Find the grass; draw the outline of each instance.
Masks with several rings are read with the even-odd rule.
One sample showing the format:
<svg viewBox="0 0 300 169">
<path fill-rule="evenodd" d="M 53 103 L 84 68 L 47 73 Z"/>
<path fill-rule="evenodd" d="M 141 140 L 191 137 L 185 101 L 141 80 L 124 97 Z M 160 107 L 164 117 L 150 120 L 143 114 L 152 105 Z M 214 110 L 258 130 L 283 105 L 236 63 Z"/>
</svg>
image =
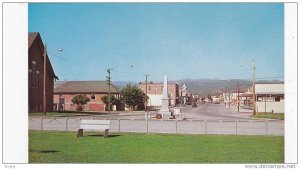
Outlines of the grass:
<svg viewBox="0 0 300 169">
<path fill-rule="evenodd" d="M 284 120 L 284 113 L 258 113 L 255 115 L 253 115 L 249 117 L 258 118 L 262 118 L 277 119 Z"/>
<path fill-rule="evenodd" d="M 89 132 L 84 132 L 85 137 L 76 138 L 76 132 L 38 131 L 29 131 L 29 162 L 32 163 L 284 163 L 284 136 L 247 136 L 225 135 L 186 135 L 164 134 L 144 134 L 122 133 L 110 133 L 110 138 L 103 138 L 99 133 Z"/>
</svg>

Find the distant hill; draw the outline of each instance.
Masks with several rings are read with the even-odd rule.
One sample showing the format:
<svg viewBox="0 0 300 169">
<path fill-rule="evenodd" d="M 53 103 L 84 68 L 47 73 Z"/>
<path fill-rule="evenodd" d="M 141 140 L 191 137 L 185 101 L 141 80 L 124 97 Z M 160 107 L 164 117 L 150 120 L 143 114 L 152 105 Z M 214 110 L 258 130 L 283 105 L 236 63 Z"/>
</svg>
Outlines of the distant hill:
<svg viewBox="0 0 300 169">
<path fill-rule="evenodd" d="M 127 86 L 127 84 L 136 85 L 138 84 L 138 82 L 124 81 L 116 81 L 112 82 L 115 86 L 119 88 L 119 90 L 120 90 Z"/>
<path fill-rule="evenodd" d="M 233 90 L 237 89 L 239 83 L 240 90 L 246 90 L 250 87 L 252 86 L 252 81 L 246 80 L 230 79 L 232 80 L 211 79 L 181 79 L 183 80 L 171 81 L 168 82 L 172 83 L 178 83 L 180 88 L 184 83 L 187 87 L 189 92 L 200 95 L 201 97 L 205 97 L 209 94 L 215 95 L 214 94 L 222 93 L 222 91 L 226 91 L 226 89 L 230 89 Z M 128 84 L 134 85 L 138 85 L 139 82 L 116 81 L 112 83 L 117 86 L 120 89 L 124 88 Z M 268 84 L 280 84 L 284 83 L 283 81 L 275 80 L 260 80 L 255 82 L 258 84 L 263 84 L 261 83 Z"/>
<path fill-rule="evenodd" d="M 209 94 L 219 94 L 228 89 L 232 90 L 236 90 L 239 87 L 241 91 L 245 91 L 250 87 L 252 86 L 252 81 L 244 80 L 233 79 L 231 80 L 208 79 L 202 79 L 192 80 L 188 79 L 190 80 L 183 80 L 175 81 L 179 84 L 180 88 L 184 83 L 187 87 L 189 92 L 200 95 L 201 97 L 205 97 Z M 257 84 L 263 84 L 261 83 L 268 84 L 280 84 L 284 82 L 282 81 L 275 80 L 269 81 L 265 80 L 263 81 L 256 81 Z"/>
</svg>

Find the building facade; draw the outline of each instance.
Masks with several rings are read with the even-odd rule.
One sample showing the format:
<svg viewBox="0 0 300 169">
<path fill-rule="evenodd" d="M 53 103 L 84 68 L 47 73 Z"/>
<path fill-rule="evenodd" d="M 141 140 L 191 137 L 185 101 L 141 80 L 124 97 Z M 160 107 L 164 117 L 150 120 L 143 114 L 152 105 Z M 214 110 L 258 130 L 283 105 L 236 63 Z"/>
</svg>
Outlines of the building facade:
<svg viewBox="0 0 300 169">
<path fill-rule="evenodd" d="M 53 95 L 54 103 L 54 108 L 55 110 L 76 111 L 77 109 L 77 105 L 74 105 L 72 102 L 73 97 L 80 94 L 85 95 L 91 100 L 84 106 L 83 110 L 86 111 L 104 111 L 105 109 L 105 105 L 102 101 L 101 98 L 106 95 L 108 95 L 109 89 L 109 87 L 106 81 L 66 81 L 68 82 L 60 83 L 54 90 L 54 97 Z M 115 97 L 119 98 L 118 88 L 113 85 L 111 85 L 111 94 L 117 96 Z"/>
<path fill-rule="evenodd" d="M 186 104 L 187 103 L 188 91 L 188 90 L 185 84 L 183 84 L 183 85 L 180 89 L 179 91 L 180 101 L 182 104 Z"/>
<path fill-rule="evenodd" d="M 147 83 L 147 96 L 149 97 L 148 102 L 148 106 L 161 106 L 162 104 L 162 103 L 163 83 L 157 83 L 149 82 L 151 83 Z M 179 88 L 178 84 L 174 83 L 169 83 L 168 86 L 168 93 L 170 101 L 170 105 L 173 106 L 177 105 L 179 102 Z M 146 84 L 144 83 L 140 83 L 138 87 L 145 93 L 146 93 Z"/>
<path fill-rule="evenodd" d="M 259 112 L 267 112 L 280 113 L 284 113 L 284 84 L 255 84 L 256 107 L 256 111 Z"/>
<path fill-rule="evenodd" d="M 41 112 L 43 109 L 43 103 L 44 71 L 44 45 L 40 35 L 37 31 L 32 33 L 28 33 L 28 108 L 29 112 Z M 46 67 L 46 81 L 45 85 L 46 91 L 46 111 L 53 111 L 53 93 L 54 79 L 58 79 L 54 72 L 50 61 L 47 56 Z"/>
</svg>

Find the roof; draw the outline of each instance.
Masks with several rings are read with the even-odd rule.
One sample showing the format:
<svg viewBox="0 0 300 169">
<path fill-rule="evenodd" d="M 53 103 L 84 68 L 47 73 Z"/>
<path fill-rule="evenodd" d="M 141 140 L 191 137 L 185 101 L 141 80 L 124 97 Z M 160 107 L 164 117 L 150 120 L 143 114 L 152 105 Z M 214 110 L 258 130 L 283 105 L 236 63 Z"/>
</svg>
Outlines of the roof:
<svg viewBox="0 0 300 169">
<path fill-rule="evenodd" d="M 39 45 L 42 52 L 44 52 L 44 45 L 41 38 L 40 34 L 37 32 L 29 32 L 28 35 L 28 50 L 29 50 L 33 43 L 38 40 L 40 44 Z M 50 72 L 54 77 L 55 79 L 59 79 L 58 78 L 55 74 L 53 68 L 49 59 L 49 57 L 47 57 L 47 70 L 48 68 Z"/>
<path fill-rule="evenodd" d="M 28 47 L 29 49 L 38 35 L 40 33 L 36 32 L 29 32 L 28 35 Z"/>
<path fill-rule="evenodd" d="M 255 84 L 255 93 L 258 94 L 284 94 L 284 84 Z"/>
<path fill-rule="evenodd" d="M 108 93 L 109 89 L 109 87 L 106 81 L 68 81 L 63 84 L 59 86 L 54 89 L 54 93 Z M 111 93 L 118 93 L 118 89 L 116 86 L 112 85 L 111 86 Z"/>
<path fill-rule="evenodd" d="M 54 84 L 54 88 L 56 88 L 64 84 L 65 83 L 67 82 L 65 81 L 55 81 Z"/>
</svg>

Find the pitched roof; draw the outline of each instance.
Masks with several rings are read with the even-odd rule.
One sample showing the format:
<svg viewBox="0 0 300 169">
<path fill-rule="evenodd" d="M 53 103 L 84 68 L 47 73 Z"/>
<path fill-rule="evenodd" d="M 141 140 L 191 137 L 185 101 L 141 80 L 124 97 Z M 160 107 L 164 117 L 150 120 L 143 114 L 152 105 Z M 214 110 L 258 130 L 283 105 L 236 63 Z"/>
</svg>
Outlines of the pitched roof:
<svg viewBox="0 0 300 169">
<path fill-rule="evenodd" d="M 29 32 L 28 35 L 28 51 L 29 49 L 36 40 L 40 41 L 39 46 L 43 54 L 44 50 L 44 45 L 41 38 L 40 34 L 37 32 Z M 47 67 L 52 75 L 53 75 L 55 79 L 59 79 L 58 78 L 55 74 L 53 68 L 49 59 L 49 57 L 47 57 Z"/>
<path fill-rule="evenodd" d="M 60 86 L 59 86 L 54 89 L 54 93 L 108 93 L 109 89 L 109 87 L 106 81 L 68 81 Z M 118 93 L 118 89 L 116 86 L 112 85 L 111 86 L 111 93 Z"/>
<path fill-rule="evenodd" d="M 29 32 L 28 35 L 28 47 L 29 49 L 38 35 L 40 33 L 36 32 Z"/>
<path fill-rule="evenodd" d="M 284 84 L 255 84 L 255 93 L 258 94 L 284 94 Z"/>
</svg>

